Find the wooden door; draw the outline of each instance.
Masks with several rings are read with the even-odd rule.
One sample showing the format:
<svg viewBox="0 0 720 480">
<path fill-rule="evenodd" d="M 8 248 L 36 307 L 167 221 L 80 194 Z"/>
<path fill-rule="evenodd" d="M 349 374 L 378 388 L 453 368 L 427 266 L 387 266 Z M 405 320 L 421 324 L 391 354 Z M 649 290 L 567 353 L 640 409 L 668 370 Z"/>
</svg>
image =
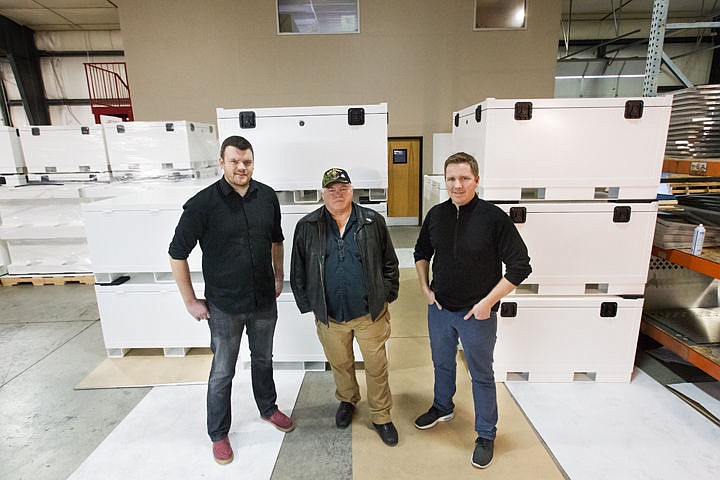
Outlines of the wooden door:
<svg viewBox="0 0 720 480">
<path fill-rule="evenodd" d="M 389 223 L 394 224 L 419 225 L 421 153 L 421 138 L 390 138 L 388 142 L 388 217 L 391 217 Z"/>
</svg>

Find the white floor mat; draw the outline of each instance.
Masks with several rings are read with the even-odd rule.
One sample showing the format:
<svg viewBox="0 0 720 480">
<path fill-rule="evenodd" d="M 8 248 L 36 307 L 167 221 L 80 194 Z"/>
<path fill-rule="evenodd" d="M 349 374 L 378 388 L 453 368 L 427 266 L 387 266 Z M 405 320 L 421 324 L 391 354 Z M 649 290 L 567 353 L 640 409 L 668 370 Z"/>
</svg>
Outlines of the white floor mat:
<svg viewBox="0 0 720 480">
<path fill-rule="evenodd" d="M 684 478 L 716 480 L 720 466 L 718 448 L 720 441 L 720 429 L 694 409 L 643 372 L 637 369 L 631 384 L 582 382 L 570 383 L 549 383 L 505 382 L 508 388 L 567 474 L 572 480 L 643 479 L 650 480 Z"/>
<path fill-rule="evenodd" d="M 249 370 L 238 370 L 233 387 L 233 423 L 229 434 L 235 456 L 233 463 L 223 466 L 216 464 L 212 455 L 211 443 L 207 435 L 205 401 L 207 385 L 198 385 L 155 387 L 128 415 L 69 478 L 73 480 L 93 479 L 120 480 L 147 478 L 152 479 L 199 479 L 232 478 L 269 479 L 285 434 L 260 418 L 253 398 Z M 274 375 L 280 409 L 288 414 L 292 411 L 304 376 L 303 371 L 276 371 Z"/>
</svg>

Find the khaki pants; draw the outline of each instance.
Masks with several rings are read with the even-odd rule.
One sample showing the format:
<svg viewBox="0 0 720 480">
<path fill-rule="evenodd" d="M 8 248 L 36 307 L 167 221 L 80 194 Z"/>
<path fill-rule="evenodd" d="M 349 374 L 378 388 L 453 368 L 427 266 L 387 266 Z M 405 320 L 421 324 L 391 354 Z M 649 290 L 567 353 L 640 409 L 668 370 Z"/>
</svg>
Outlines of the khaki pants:
<svg viewBox="0 0 720 480">
<path fill-rule="evenodd" d="M 388 380 L 388 365 L 385 345 L 390 335 L 390 315 L 386 305 L 376 321 L 372 321 L 370 314 L 349 321 L 339 323 L 330 319 L 328 326 L 316 320 L 317 333 L 333 373 L 336 386 L 336 399 L 355 404 L 361 399 L 355 371 L 352 339 L 356 338 L 363 356 L 365 368 L 370 420 L 378 425 L 391 422 L 390 410 L 392 405 L 392 400 Z"/>
</svg>

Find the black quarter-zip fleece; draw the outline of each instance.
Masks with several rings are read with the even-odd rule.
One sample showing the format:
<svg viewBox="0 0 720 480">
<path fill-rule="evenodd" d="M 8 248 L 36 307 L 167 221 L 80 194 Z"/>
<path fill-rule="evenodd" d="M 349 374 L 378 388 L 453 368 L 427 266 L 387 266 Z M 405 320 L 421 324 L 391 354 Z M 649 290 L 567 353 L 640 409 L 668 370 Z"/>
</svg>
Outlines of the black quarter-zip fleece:
<svg viewBox="0 0 720 480">
<path fill-rule="evenodd" d="M 532 271 L 527 248 L 511 219 L 498 207 L 475 196 L 469 203 L 458 208 L 449 200 L 435 206 L 429 211 L 423 223 L 414 251 L 415 261 L 423 260 L 432 261 L 432 281 L 430 285 L 440 305 L 452 311 L 467 310 L 489 293 L 502 277 L 502 264 L 506 266 L 505 279 L 518 286 Z M 499 303 L 493 306 L 492 310 L 497 311 Z"/>
</svg>

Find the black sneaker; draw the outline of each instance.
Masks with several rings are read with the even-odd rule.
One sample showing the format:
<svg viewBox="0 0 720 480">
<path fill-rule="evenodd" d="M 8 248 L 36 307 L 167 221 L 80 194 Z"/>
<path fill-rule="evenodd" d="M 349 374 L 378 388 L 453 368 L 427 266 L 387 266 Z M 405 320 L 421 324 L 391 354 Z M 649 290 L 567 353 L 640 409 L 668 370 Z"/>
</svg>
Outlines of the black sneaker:
<svg viewBox="0 0 720 480">
<path fill-rule="evenodd" d="M 472 465 L 478 468 L 485 468 L 489 466 L 493 458 L 494 442 L 495 441 L 478 437 L 475 443 L 476 443 L 472 457 Z"/>
<path fill-rule="evenodd" d="M 416 419 L 414 423 L 417 428 L 422 429 L 428 429 L 434 427 L 438 422 L 443 421 L 448 421 L 454 418 L 454 413 L 452 410 L 447 412 L 442 412 L 433 406 L 427 412 L 421 415 Z"/>
</svg>

